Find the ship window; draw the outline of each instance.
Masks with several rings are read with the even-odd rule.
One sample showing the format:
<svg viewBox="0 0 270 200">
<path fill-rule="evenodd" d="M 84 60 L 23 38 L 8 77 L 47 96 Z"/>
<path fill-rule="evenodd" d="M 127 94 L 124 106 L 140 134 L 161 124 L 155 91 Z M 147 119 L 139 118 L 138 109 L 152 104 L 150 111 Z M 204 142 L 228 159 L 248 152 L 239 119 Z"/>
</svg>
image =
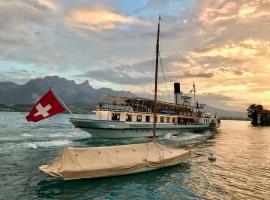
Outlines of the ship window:
<svg viewBox="0 0 270 200">
<path fill-rule="evenodd" d="M 176 123 L 176 118 L 174 116 L 172 119 L 173 124 L 174 123 Z"/>
<path fill-rule="evenodd" d="M 112 120 L 119 121 L 120 119 L 120 113 L 112 113 Z"/>
<path fill-rule="evenodd" d="M 132 120 L 132 115 L 131 114 L 127 114 L 126 116 L 126 120 L 127 122 L 131 122 Z"/>
<path fill-rule="evenodd" d="M 142 120 L 142 115 L 137 115 L 137 122 L 141 122 Z"/>
<path fill-rule="evenodd" d="M 160 117 L 160 122 L 163 123 L 164 121 L 164 117 L 162 117 L 164 116 Z"/>
<path fill-rule="evenodd" d="M 169 123 L 170 123 L 170 117 L 166 117 L 166 122 Z"/>
<path fill-rule="evenodd" d="M 146 122 L 150 122 L 150 116 L 148 115 L 146 115 Z"/>
</svg>

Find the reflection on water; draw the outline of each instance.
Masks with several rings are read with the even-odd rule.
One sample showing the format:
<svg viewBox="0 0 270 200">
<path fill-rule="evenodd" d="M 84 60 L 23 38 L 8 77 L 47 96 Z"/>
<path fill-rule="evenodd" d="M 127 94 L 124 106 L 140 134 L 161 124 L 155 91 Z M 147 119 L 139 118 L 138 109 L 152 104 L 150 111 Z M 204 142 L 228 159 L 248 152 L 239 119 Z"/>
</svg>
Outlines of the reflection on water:
<svg viewBox="0 0 270 200">
<path fill-rule="evenodd" d="M 268 199 L 270 195 L 270 127 L 251 127 L 248 122 L 240 121 L 222 121 L 221 129 L 214 135 L 209 132 L 199 133 L 184 133 L 176 137 L 170 135 L 160 139 L 160 143 L 173 146 L 178 146 L 192 150 L 192 158 L 187 162 L 176 166 L 150 172 L 124 176 L 89 180 L 62 181 L 45 176 L 39 172 L 38 166 L 49 162 L 66 146 L 99 146 L 146 142 L 150 139 L 123 139 L 119 140 L 99 139 L 93 139 L 87 134 L 78 129 L 74 129 L 68 121 L 68 115 L 63 115 L 37 123 L 26 123 L 23 118 L 25 113 L 0 113 L 0 154 L 1 158 L 0 173 L 0 199 L 122 199 L 248 199 Z M 209 162 L 207 156 L 213 152 L 218 159 L 214 162 Z"/>
<path fill-rule="evenodd" d="M 182 164 L 177 167 L 170 167 L 166 169 L 162 169 L 157 171 L 153 173 L 149 172 L 132 175 L 105 178 L 101 179 L 85 180 L 62 181 L 54 179 L 46 180 L 39 182 L 38 195 L 41 199 L 42 198 L 47 196 L 46 191 L 53 189 L 53 196 L 63 197 L 67 197 L 67 198 L 71 196 L 75 198 L 86 197 L 90 198 L 93 197 L 101 197 L 104 199 L 109 199 L 113 198 L 122 199 L 132 199 L 137 196 L 140 199 L 153 198 L 153 192 L 156 191 L 156 193 L 154 197 L 159 198 L 162 196 L 166 197 L 166 191 L 163 191 L 162 186 L 163 184 L 167 184 L 171 178 L 171 174 L 177 172 L 179 178 L 185 176 L 186 171 L 189 167 L 188 164 Z"/>
</svg>

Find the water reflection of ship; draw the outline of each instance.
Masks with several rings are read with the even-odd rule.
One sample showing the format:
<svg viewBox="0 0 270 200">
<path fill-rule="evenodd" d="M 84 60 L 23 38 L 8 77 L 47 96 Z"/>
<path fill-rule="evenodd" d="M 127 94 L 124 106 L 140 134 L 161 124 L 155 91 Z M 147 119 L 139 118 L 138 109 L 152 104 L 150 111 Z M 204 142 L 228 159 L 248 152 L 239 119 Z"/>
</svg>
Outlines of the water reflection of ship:
<svg viewBox="0 0 270 200">
<path fill-rule="evenodd" d="M 96 115 L 96 119 L 85 119 L 71 118 L 70 121 L 77 127 L 92 134 L 93 137 L 110 138 L 148 137 L 152 136 L 153 123 L 154 119 L 153 111 L 154 107 L 154 101 L 146 98 L 126 97 L 112 96 L 106 95 L 96 107 L 94 111 Z M 217 117 L 205 112 L 204 109 L 205 104 L 193 103 L 191 102 L 192 98 L 188 95 L 180 90 L 180 83 L 174 83 L 174 87 L 175 103 L 164 102 L 162 101 L 157 101 L 157 135 L 162 136 L 168 132 L 175 135 L 185 131 L 196 131 L 213 130 L 219 127 L 220 121 Z"/>
</svg>

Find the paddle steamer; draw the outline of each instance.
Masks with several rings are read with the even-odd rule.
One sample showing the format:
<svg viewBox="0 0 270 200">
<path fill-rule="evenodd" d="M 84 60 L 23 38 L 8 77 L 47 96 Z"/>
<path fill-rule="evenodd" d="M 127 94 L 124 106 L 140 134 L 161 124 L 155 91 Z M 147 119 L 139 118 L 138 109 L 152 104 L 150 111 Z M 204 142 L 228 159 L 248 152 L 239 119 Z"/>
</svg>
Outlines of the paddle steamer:
<svg viewBox="0 0 270 200">
<path fill-rule="evenodd" d="M 128 138 L 147 137 L 151 137 L 152 135 L 154 116 L 153 114 L 154 104 L 153 100 L 143 98 L 111 96 L 104 96 L 102 102 L 97 105 L 94 111 L 97 119 L 91 119 L 71 118 L 70 121 L 74 126 L 92 134 L 92 137 L 105 138 Z M 209 130 L 214 130 L 218 128 L 220 124 L 219 118 L 203 111 L 204 104 L 191 105 L 191 97 L 180 91 L 180 83 L 174 83 L 175 103 L 164 102 L 162 101 L 157 101 L 157 122 L 156 126 L 157 132 L 157 136 L 163 136 L 167 134 L 176 135 L 185 132 L 189 132 Z"/>
</svg>

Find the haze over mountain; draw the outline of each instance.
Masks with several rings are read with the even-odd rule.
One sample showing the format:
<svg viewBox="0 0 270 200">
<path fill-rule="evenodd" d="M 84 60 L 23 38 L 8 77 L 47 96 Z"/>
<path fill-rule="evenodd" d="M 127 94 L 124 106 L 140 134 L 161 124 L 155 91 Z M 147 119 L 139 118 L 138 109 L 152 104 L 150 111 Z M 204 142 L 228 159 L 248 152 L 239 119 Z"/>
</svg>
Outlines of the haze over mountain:
<svg viewBox="0 0 270 200">
<path fill-rule="evenodd" d="M 110 95 L 121 96 L 134 97 L 139 95 L 137 95 L 127 91 L 116 91 L 108 88 L 104 88 L 96 89 L 91 86 L 88 81 L 78 84 L 74 80 L 69 80 L 55 76 L 48 76 L 41 78 L 33 79 L 22 85 L 17 84 L 12 82 L 0 82 L 0 104 L 6 104 L 10 105 L 17 104 L 34 104 L 41 96 L 47 92 L 50 87 L 54 90 L 61 99 L 67 104 L 81 104 L 92 105 L 98 103 L 100 100 L 102 95 Z M 208 105 L 206 108 L 206 111 L 214 114 L 215 112 L 219 116 L 230 118 L 242 118 L 246 117 L 246 113 L 240 112 L 232 111 L 215 108 Z"/>
<path fill-rule="evenodd" d="M 247 114 L 244 112 L 235 111 L 227 110 L 222 109 L 214 107 L 207 105 L 205 107 L 205 111 L 207 112 L 215 115 L 215 113 L 218 117 L 227 118 L 235 119 L 242 118 L 246 119 L 247 118 Z"/>
<path fill-rule="evenodd" d="M 10 82 L 0 82 L 0 104 L 33 104 L 43 95 L 47 92 L 50 87 L 54 90 L 61 99 L 67 104 L 76 104 L 80 103 L 87 104 L 93 104 L 97 103 L 102 95 L 106 94 L 106 95 L 129 96 L 136 96 L 130 92 L 122 91 L 115 91 L 111 89 L 107 88 L 94 89 L 89 83 L 90 82 L 86 81 L 80 84 L 76 84 L 74 80 L 67 80 L 63 78 L 56 76 L 48 76 L 44 78 L 33 79 L 22 85 L 20 85 Z"/>
</svg>

